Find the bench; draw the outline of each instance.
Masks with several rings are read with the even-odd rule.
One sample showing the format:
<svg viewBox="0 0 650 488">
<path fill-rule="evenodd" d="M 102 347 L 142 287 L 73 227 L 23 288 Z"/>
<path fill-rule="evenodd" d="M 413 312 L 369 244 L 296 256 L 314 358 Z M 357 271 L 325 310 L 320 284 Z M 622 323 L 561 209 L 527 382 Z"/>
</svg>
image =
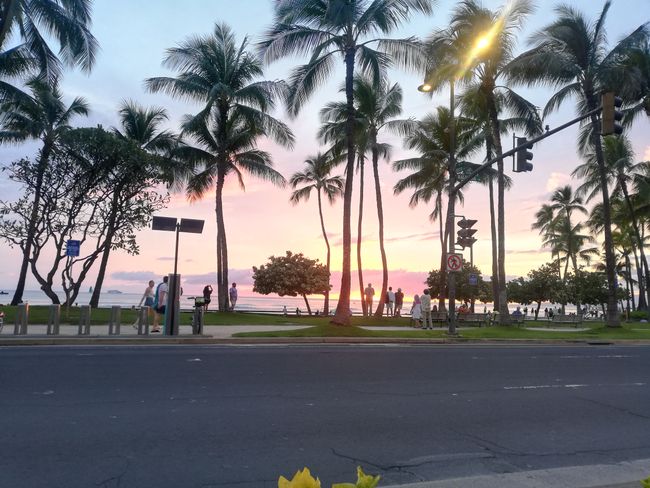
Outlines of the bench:
<svg viewBox="0 0 650 488">
<path fill-rule="evenodd" d="M 554 324 L 571 324 L 577 328 L 578 324 L 582 323 L 582 315 L 554 315 L 550 321 Z"/>
<path fill-rule="evenodd" d="M 523 325 L 524 325 L 525 316 L 523 314 L 516 316 L 518 315 L 511 314 L 510 317 L 512 324 L 514 324 L 518 326 Z"/>
<path fill-rule="evenodd" d="M 447 312 L 431 312 L 431 316 L 432 324 L 440 324 L 441 327 L 444 323 L 446 325 L 448 322 L 448 316 Z"/>
<path fill-rule="evenodd" d="M 489 325 L 489 319 L 488 314 L 476 313 L 461 313 L 457 315 L 457 322 L 460 324 L 478 324 L 479 327 L 482 327 L 482 324 Z"/>
</svg>

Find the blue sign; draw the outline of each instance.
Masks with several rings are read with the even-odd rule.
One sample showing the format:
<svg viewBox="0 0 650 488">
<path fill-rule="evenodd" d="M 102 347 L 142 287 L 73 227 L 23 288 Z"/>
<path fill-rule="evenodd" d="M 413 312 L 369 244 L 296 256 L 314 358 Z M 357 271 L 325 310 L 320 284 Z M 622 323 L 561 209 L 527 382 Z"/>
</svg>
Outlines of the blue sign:
<svg viewBox="0 0 650 488">
<path fill-rule="evenodd" d="M 78 240 L 68 240 L 66 244 L 66 255 L 71 257 L 75 257 L 79 256 L 80 250 L 80 241 Z"/>
<path fill-rule="evenodd" d="M 469 285 L 473 285 L 474 286 L 478 285 L 478 275 L 476 274 L 469 274 L 468 281 L 469 281 Z"/>
</svg>

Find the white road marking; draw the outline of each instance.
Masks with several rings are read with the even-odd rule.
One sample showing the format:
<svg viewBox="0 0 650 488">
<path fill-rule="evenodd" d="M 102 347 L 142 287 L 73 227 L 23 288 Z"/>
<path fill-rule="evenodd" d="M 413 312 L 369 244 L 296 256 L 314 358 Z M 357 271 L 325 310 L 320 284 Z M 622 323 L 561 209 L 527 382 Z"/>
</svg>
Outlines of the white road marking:
<svg viewBox="0 0 650 488">
<path fill-rule="evenodd" d="M 199 362 L 203 361 L 199 358 L 195 358 L 191 359 L 187 359 L 187 362 Z"/>
<path fill-rule="evenodd" d="M 534 385 L 512 386 L 504 386 L 503 389 L 506 390 L 525 390 L 544 389 L 557 388 L 574 389 L 590 387 L 594 386 L 597 387 L 627 386 L 646 386 L 646 383 L 640 382 L 635 382 L 633 383 L 607 384 L 598 384 L 594 385 L 584 384 L 575 384 L 553 385 Z"/>
</svg>

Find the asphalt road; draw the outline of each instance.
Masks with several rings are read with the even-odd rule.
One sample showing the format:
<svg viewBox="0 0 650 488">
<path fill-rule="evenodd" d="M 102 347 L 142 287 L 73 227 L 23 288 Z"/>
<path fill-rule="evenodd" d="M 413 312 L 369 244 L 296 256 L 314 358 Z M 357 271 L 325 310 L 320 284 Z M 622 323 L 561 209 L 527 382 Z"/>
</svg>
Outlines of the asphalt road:
<svg viewBox="0 0 650 488">
<path fill-rule="evenodd" d="M 240 347 L 136 346 L 128 347 L 58 347 L 0 348 L 0 487 L 156 487 L 276 487 L 279 474 L 287 476 L 306 465 L 322 478 L 323 486 L 354 479 L 356 464 L 384 477 L 383 485 L 458 477 L 650 458 L 650 346 L 501 347 L 485 346 L 311 346 Z"/>
</svg>

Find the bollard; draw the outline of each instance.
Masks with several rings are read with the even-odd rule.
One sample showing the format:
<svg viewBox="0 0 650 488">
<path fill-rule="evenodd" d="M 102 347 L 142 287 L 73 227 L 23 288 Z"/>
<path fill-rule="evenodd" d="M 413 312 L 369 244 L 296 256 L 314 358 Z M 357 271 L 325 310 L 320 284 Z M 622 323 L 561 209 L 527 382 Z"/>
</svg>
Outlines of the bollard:
<svg viewBox="0 0 650 488">
<path fill-rule="evenodd" d="M 138 335 L 149 335 L 149 313 L 150 307 L 146 306 L 140 308 L 138 319 L 138 332 L 137 330 Z"/>
<path fill-rule="evenodd" d="M 111 309 L 111 315 L 109 323 L 109 335 L 119 335 L 121 327 L 121 306 L 113 306 Z"/>
<path fill-rule="evenodd" d="M 22 303 L 17 306 L 16 313 L 14 328 L 14 335 L 26 335 L 27 333 L 28 318 L 29 312 L 29 303 Z"/>
<path fill-rule="evenodd" d="M 88 305 L 82 305 L 80 308 L 80 320 L 78 330 L 78 335 L 90 335 L 90 325 L 91 307 Z"/>
<path fill-rule="evenodd" d="M 47 335 L 58 335 L 60 328 L 60 304 L 53 304 L 49 306 L 49 310 L 47 328 Z"/>
<path fill-rule="evenodd" d="M 194 335 L 201 335 L 203 332 L 204 310 L 203 307 L 195 307 L 192 320 L 192 330 Z"/>
</svg>

